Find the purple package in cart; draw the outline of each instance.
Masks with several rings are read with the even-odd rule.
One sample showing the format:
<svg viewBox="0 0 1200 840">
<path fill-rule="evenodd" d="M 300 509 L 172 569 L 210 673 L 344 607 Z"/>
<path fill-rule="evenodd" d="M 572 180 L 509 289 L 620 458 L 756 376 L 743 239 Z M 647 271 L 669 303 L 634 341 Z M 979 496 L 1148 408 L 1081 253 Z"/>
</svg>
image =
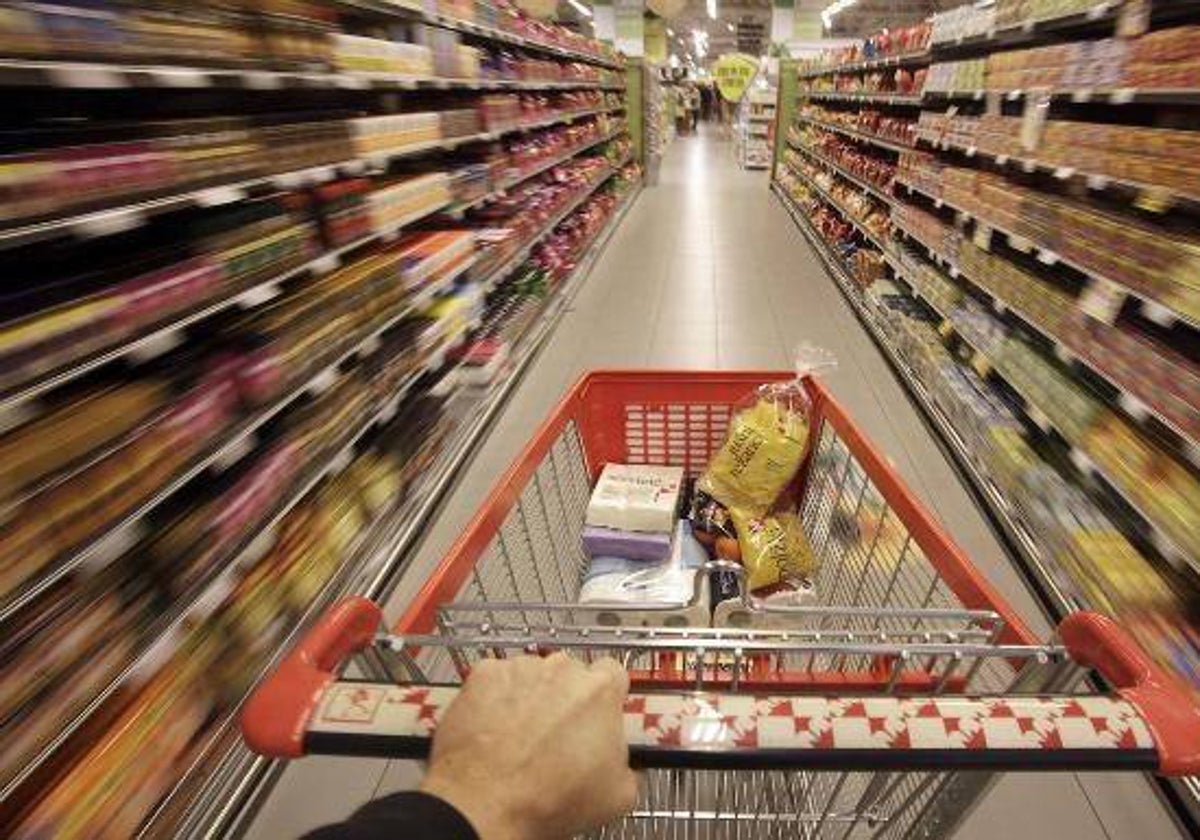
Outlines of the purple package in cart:
<svg viewBox="0 0 1200 840">
<path fill-rule="evenodd" d="M 582 539 L 584 549 L 590 557 L 607 556 L 651 562 L 659 562 L 664 560 L 670 555 L 671 545 L 671 535 L 667 533 L 634 532 L 595 526 L 585 526 Z"/>
</svg>

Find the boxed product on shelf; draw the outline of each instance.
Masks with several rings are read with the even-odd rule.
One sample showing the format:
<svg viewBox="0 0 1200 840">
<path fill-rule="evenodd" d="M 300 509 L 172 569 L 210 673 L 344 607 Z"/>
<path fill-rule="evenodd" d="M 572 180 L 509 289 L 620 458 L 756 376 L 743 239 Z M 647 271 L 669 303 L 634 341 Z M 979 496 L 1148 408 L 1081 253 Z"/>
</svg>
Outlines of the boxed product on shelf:
<svg viewBox="0 0 1200 840">
<path fill-rule="evenodd" d="M 415 43 L 352 35 L 340 32 L 331 33 L 334 63 L 337 69 L 343 72 L 422 77 L 429 77 L 435 75 L 433 51 L 427 46 Z"/>
<path fill-rule="evenodd" d="M 985 86 L 985 78 L 992 78 L 987 74 L 988 60 L 982 58 L 940 62 L 930 65 L 923 90 L 933 92 L 966 91 L 982 90 Z"/>
<path fill-rule="evenodd" d="M 1098 395 L 1080 386 L 1057 366 L 1019 337 L 1013 335 L 996 350 L 989 354 L 989 358 L 996 368 L 1021 396 L 1049 419 L 1051 424 L 1071 443 L 1079 443 L 1105 409 Z"/>
<path fill-rule="evenodd" d="M 323 242 L 327 248 L 334 249 L 367 236 L 371 231 L 371 220 L 366 201 L 371 187 L 369 179 L 355 178 L 341 180 L 319 186 L 313 192 L 315 203 L 314 209 L 320 224 Z"/>
<path fill-rule="evenodd" d="M 424 174 L 399 178 L 382 184 L 369 195 L 373 229 L 379 232 L 395 231 L 398 227 L 449 204 L 452 198 L 449 179 L 444 172 L 429 172 Z"/>
<path fill-rule="evenodd" d="M 892 205 L 891 216 L 894 225 L 917 239 L 945 259 L 952 259 L 957 254 L 962 236 L 961 232 L 937 216 L 914 205 L 901 202 Z"/>
<path fill-rule="evenodd" d="M 382 153 L 400 151 L 409 147 L 418 146 L 442 139 L 442 122 L 438 112 L 420 112 L 414 113 L 361 117 L 350 121 L 356 156 L 368 157 Z"/>
<path fill-rule="evenodd" d="M 989 34 L 996 25 L 996 15 L 997 11 L 995 6 L 980 7 L 972 5 L 963 5 L 956 8 L 935 13 L 931 19 L 930 41 L 934 45 L 959 41 Z"/>
</svg>

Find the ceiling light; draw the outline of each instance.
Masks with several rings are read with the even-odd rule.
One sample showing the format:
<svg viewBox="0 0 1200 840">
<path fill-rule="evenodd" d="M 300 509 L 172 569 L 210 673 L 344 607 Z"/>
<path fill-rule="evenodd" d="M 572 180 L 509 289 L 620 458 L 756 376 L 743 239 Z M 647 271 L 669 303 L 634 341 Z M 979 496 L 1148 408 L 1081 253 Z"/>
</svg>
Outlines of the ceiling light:
<svg viewBox="0 0 1200 840">
<path fill-rule="evenodd" d="M 842 11 L 856 4 L 859 0 L 835 0 L 824 8 L 821 13 L 821 17 L 826 28 L 832 28 L 832 18 Z"/>
<path fill-rule="evenodd" d="M 707 12 L 710 19 L 717 19 L 717 4 L 716 0 L 706 0 Z"/>
<path fill-rule="evenodd" d="M 588 18 L 591 18 L 593 14 L 590 8 L 586 6 L 578 0 L 568 0 L 568 3 L 580 14 Z"/>
</svg>

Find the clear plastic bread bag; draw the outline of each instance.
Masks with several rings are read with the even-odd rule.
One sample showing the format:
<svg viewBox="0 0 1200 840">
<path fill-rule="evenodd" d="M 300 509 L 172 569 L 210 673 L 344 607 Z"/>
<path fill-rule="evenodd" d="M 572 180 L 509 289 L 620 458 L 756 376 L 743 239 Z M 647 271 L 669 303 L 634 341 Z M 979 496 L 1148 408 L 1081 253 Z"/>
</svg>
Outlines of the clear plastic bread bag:
<svg viewBox="0 0 1200 840">
<path fill-rule="evenodd" d="M 731 510 L 736 509 L 750 516 L 763 517 L 772 509 L 796 476 L 807 449 L 812 421 L 811 400 L 803 382 L 804 378 L 835 365 L 834 357 L 826 350 L 805 344 L 798 347 L 794 355 L 795 379 L 765 383 L 757 388 L 751 397 L 735 407 L 724 443 L 710 461 L 698 484 L 699 489 L 716 499 Z"/>
</svg>

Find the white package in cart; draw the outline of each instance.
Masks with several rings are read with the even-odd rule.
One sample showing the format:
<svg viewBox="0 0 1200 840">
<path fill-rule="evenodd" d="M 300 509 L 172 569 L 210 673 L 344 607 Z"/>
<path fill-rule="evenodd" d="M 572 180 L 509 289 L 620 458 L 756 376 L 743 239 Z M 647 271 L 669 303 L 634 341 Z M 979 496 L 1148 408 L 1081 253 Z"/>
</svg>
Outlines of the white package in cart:
<svg viewBox="0 0 1200 840">
<path fill-rule="evenodd" d="M 609 463 L 605 466 L 593 491 L 586 512 L 586 524 L 625 531 L 673 533 L 684 477 L 682 468 L 676 467 Z"/>
</svg>

